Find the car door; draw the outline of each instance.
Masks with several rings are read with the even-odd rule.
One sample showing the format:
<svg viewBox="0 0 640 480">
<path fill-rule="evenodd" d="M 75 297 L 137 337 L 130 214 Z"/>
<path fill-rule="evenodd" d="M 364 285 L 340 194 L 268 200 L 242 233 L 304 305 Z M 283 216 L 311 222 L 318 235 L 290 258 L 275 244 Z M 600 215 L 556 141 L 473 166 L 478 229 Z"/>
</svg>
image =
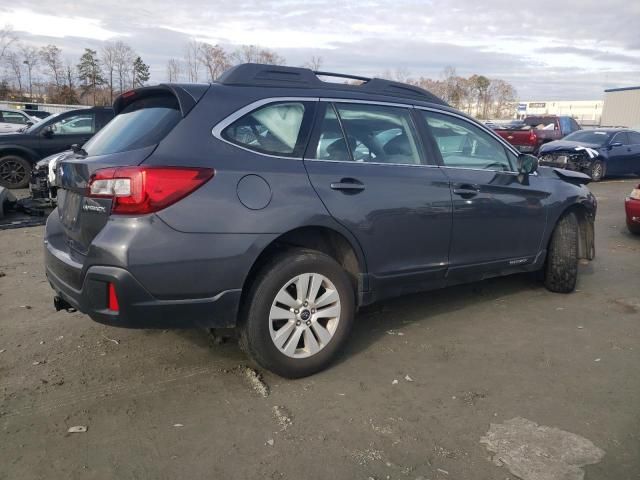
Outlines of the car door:
<svg viewBox="0 0 640 480">
<path fill-rule="evenodd" d="M 640 175 L 640 133 L 635 131 L 629 131 L 628 135 L 630 147 L 632 151 L 633 157 L 633 169 L 631 173 L 636 173 L 634 174 Z"/>
<path fill-rule="evenodd" d="M 607 163 L 607 174 L 620 175 L 631 173 L 634 171 L 634 155 L 631 148 L 627 132 L 617 132 L 612 138 L 609 144 L 609 153 Z"/>
<path fill-rule="evenodd" d="M 92 137 L 96 130 L 96 120 L 94 111 L 78 111 L 76 112 L 58 117 L 53 121 L 44 126 L 40 131 L 40 139 L 39 144 L 41 156 L 44 157 L 70 149 L 72 145 L 77 144 L 81 146 Z"/>
<path fill-rule="evenodd" d="M 304 161 L 311 183 L 332 216 L 352 233 L 360 244 L 365 254 L 371 287 L 376 291 L 391 295 L 443 285 L 447 263 L 451 225 L 451 197 L 446 176 L 433 162 L 429 163 L 425 156 L 410 107 L 384 104 L 353 103 L 346 101 L 321 101 L 315 131 L 306 153 Z"/>
<path fill-rule="evenodd" d="M 522 179 L 516 172 L 517 156 L 490 132 L 469 119 L 452 113 L 421 108 L 420 113 L 426 124 L 430 139 L 440 156 L 442 169 L 450 181 L 453 203 L 453 220 L 451 246 L 449 257 L 450 269 L 448 276 L 454 281 L 459 276 L 484 275 L 491 270 L 500 271 L 511 267 L 533 263 L 542 248 L 541 244 L 546 222 L 546 209 L 544 200 L 549 196 L 544 180 L 534 174 Z"/>
</svg>

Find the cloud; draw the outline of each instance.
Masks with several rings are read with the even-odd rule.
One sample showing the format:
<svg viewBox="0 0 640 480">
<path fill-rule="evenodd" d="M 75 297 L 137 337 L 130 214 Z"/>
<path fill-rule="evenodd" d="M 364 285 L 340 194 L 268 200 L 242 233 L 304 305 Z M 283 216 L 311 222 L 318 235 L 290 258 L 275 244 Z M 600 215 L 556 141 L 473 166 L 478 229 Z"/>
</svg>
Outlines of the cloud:
<svg viewBox="0 0 640 480">
<path fill-rule="evenodd" d="M 505 79 L 513 83 L 522 98 L 601 99 L 603 87 L 636 85 L 640 76 L 640 37 L 636 31 L 640 20 L 640 3 L 626 0 L 575 0 L 566 5 L 553 0 L 538 0 L 532 4 L 501 0 L 385 0 L 354 0 L 348 3 L 329 0 L 218 0 L 214 2 L 154 0 L 123 1 L 63 0 L 43 4 L 41 0 L 14 0 L 0 9 L 0 19 L 10 19 L 23 38 L 32 43 L 56 43 L 69 55 L 78 57 L 84 47 L 99 48 L 101 41 L 121 39 L 130 44 L 151 67 L 152 81 L 164 81 L 166 60 L 183 57 L 185 43 L 191 38 L 222 44 L 232 49 L 239 45 L 253 43 L 277 50 L 291 65 L 301 65 L 313 55 L 323 56 L 324 68 L 369 76 L 401 68 L 413 76 L 437 77 L 445 66 L 452 65 L 463 75 L 476 73 Z"/>
</svg>

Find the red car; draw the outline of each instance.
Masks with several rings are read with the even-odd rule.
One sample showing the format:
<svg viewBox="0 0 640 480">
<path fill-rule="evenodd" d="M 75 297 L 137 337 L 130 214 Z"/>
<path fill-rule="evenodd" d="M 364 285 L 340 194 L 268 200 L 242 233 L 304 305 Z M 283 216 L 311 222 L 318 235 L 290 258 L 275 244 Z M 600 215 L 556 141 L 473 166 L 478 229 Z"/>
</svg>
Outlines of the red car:
<svg viewBox="0 0 640 480">
<path fill-rule="evenodd" d="M 630 196 L 626 198 L 625 202 L 626 220 L 629 231 L 634 234 L 640 235 L 640 183 L 636 188 L 632 190 Z"/>
</svg>

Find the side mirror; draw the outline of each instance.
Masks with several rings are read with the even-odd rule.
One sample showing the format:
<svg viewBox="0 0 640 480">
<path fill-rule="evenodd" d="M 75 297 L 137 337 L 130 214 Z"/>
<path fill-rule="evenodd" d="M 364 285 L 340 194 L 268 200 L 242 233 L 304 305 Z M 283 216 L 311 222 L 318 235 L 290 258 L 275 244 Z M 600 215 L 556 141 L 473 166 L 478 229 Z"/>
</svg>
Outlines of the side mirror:
<svg viewBox="0 0 640 480">
<path fill-rule="evenodd" d="M 522 175 L 528 175 L 534 173 L 538 168 L 538 159 L 536 156 L 529 154 L 520 154 L 518 158 L 518 173 Z"/>
<path fill-rule="evenodd" d="M 614 142 L 609 145 L 609 148 L 619 147 L 623 146 L 622 142 Z"/>
<path fill-rule="evenodd" d="M 42 134 L 44 137 L 49 138 L 53 137 L 54 133 L 53 127 L 50 125 L 47 126 L 43 128 Z"/>
</svg>

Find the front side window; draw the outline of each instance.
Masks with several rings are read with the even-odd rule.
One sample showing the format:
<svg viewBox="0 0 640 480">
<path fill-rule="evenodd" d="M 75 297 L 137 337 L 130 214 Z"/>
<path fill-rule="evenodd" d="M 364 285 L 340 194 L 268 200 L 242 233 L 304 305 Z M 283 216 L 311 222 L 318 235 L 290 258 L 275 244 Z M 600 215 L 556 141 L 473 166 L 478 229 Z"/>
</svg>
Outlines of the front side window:
<svg viewBox="0 0 640 480">
<path fill-rule="evenodd" d="M 361 104 L 336 103 L 335 105 L 327 105 L 325 114 L 321 127 L 315 158 L 322 160 L 335 160 L 376 163 L 417 165 L 422 163 L 419 145 L 409 109 L 397 107 Z"/>
<path fill-rule="evenodd" d="M 480 169 L 503 171 L 514 171 L 512 163 L 507 155 L 505 147 L 496 139 L 470 122 L 453 116 L 427 111 L 421 111 L 424 117 L 440 152 L 444 165 L 448 167 Z"/>
<path fill-rule="evenodd" d="M 2 121 L 13 124 L 19 124 L 26 125 L 29 120 L 23 115 L 19 113 L 9 112 L 5 111 L 1 113 L 2 117 Z"/>
<path fill-rule="evenodd" d="M 259 108 L 237 120 L 222 131 L 222 137 L 227 140 L 240 146 L 262 153 L 283 156 L 293 156 L 299 143 L 300 133 L 305 112 L 305 105 L 300 102 L 283 102 L 267 105 Z"/>
<path fill-rule="evenodd" d="M 67 117 L 50 124 L 51 129 L 55 135 L 91 134 L 95 133 L 95 113 L 81 113 Z"/>
<path fill-rule="evenodd" d="M 623 145 L 629 145 L 629 140 L 626 132 L 619 132 L 613 137 L 611 143 L 620 143 Z"/>
<path fill-rule="evenodd" d="M 629 140 L 630 144 L 633 145 L 640 145 L 640 133 L 636 132 L 628 132 Z"/>
</svg>

